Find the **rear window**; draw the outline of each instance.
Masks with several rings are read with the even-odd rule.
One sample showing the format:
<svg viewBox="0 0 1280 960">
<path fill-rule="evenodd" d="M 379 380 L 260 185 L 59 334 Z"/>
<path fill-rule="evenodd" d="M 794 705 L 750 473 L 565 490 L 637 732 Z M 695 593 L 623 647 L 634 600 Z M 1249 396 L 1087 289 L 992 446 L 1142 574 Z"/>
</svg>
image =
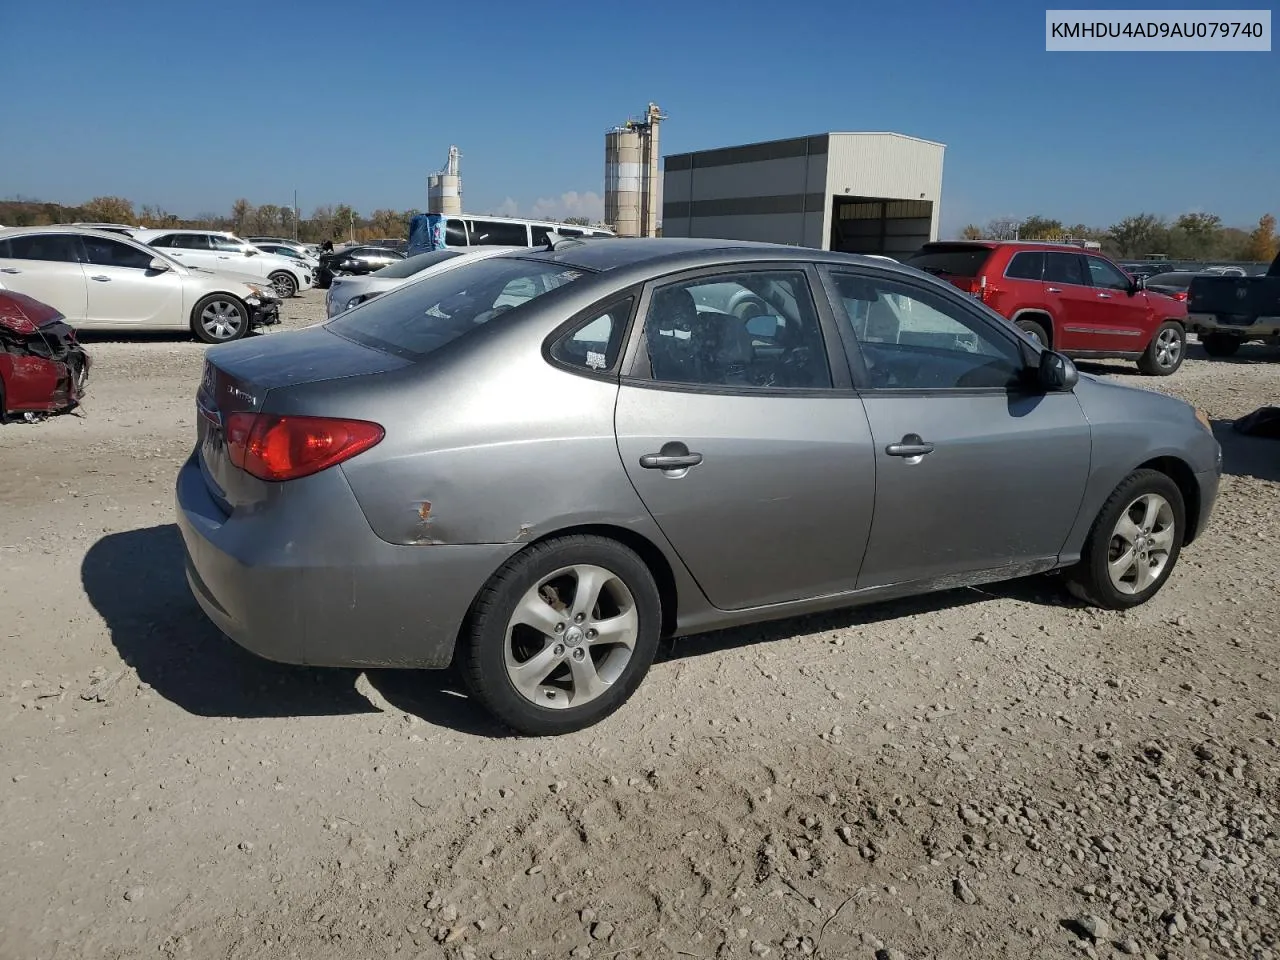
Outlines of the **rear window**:
<svg viewBox="0 0 1280 960">
<path fill-rule="evenodd" d="M 487 322 L 583 276 L 584 270 L 550 262 L 500 256 L 466 264 L 403 286 L 352 309 L 327 324 L 337 335 L 413 360 L 420 359 Z"/>
<path fill-rule="evenodd" d="M 938 246 L 925 246 L 904 263 L 930 273 L 961 277 L 975 277 L 979 274 L 992 252 L 991 248 L 980 246 Z"/>
<path fill-rule="evenodd" d="M 375 271 L 372 276 L 391 279 L 402 279 L 410 277 L 426 269 L 444 261 L 462 255 L 457 251 L 440 250 L 423 253 L 392 264 Z"/>
</svg>

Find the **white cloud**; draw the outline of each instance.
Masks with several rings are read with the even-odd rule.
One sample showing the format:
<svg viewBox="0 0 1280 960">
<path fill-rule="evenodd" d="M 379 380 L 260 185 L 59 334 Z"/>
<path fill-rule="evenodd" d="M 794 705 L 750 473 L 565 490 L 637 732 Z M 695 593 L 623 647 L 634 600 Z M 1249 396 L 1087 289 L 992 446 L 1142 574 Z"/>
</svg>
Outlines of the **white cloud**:
<svg viewBox="0 0 1280 960">
<path fill-rule="evenodd" d="M 536 219 L 550 219 L 559 220 L 569 217 L 585 217 L 594 222 L 601 220 L 604 212 L 604 200 L 599 194 L 590 191 L 584 192 L 570 191 L 562 194 L 557 198 L 540 198 L 532 205 L 530 217 Z"/>
<path fill-rule="evenodd" d="M 514 217 L 519 217 L 519 206 L 516 200 L 508 196 L 495 208 L 493 209 L 492 214 L 497 216 Z"/>
</svg>

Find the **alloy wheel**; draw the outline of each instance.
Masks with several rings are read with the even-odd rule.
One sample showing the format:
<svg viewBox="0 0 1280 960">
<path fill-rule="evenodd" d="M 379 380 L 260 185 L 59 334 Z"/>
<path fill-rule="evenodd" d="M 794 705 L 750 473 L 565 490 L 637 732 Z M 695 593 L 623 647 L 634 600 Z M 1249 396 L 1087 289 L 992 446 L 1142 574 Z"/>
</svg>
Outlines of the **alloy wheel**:
<svg viewBox="0 0 1280 960">
<path fill-rule="evenodd" d="M 1120 516 L 1110 539 L 1107 561 L 1108 574 L 1112 585 L 1120 593 L 1132 595 L 1144 592 L 1162 576 L 1169 562 L 1175 534 L 1175 515 L 1170 502 L 1158 493 L 1146 493 L 1133 500 Z"/>
<path fill-rule="evenodd" d="M 602 566 L 580 564 L 560 569 L 541 579 L 522 596 L 508 622 L 503 656 L 509 681 L 521 696 L 542 708 L 561 709 L 580 706 L 601 696 L 621 676 L 630 661 L 639 636 L 639 620 L 634 597 L 625 583 L 615 574 Z"/>
<path fill-rule="evenodd" d="M 237 304 L 227 300 L 214 300 L 207 304 L 200 316 L 200 323 L 205 332 L 214 340 L 228 340 L 236 338 L 245 321 Z"/>
<path fill-rule="evenodd" d="M 1181 354 L 1183 347 L 1183 339 L 1176 329 L 1169 328 L 1160 332 L 1156 340 L 1156 354 L 1155 358 L 1158 365 L 1164 368 L 1175 366 Z"/>
</svg>

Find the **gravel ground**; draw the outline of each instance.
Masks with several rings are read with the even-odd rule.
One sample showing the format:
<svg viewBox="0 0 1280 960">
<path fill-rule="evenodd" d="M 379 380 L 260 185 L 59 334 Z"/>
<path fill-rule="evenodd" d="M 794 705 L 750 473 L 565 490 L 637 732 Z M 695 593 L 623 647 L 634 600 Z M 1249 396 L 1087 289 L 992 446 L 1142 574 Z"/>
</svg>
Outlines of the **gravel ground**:
<svg viewBox="0 0 1280 960">
<path fill-rule="evenodd" d="M 1280 957 L 1280 589 L 1280 443 L 1236 437 L 1224 423 L 1276 398 L 1278 350 L 1247 346 L 1233 363 L 1192 358 L 1167 382 L 1138 378 L 1125 363 L 1088 369 L 1195 401 L 1217 422 L 1228 469 L 1211 529 L 1184 554 L 1166 590 L 1146 607 L 1120 615 L 1065 602 L 1051 582 L 1039 579 L 716 634 L 674 644 L 622 712 L 590 731 L 545 742 L 504 738 L 446 674 L 319 671 L 267 663 L 239 650 L 208 625 L 187 592 L 172 514 L 172 476 L 190 448 L 202 348 L 178 337 L 95 343 L 92 392 L 80 415 L 0 428 L 0 632 L 5 646 L 0 672 L 0 957 L 306 958 L 730 957 L 827 958 Z M 320 319 L 322 292 L 289 302 L 286 327 Z"/>
</svg>

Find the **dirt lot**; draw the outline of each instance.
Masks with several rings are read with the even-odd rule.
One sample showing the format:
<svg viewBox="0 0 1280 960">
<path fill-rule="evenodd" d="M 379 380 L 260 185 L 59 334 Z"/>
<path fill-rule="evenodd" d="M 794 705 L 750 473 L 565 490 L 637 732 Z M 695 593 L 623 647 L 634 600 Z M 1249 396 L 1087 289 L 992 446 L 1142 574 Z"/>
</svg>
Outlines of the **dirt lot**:
<svg viewBox="0 0 1280 960">
<path fill-rule="evenodd" d="M 0 957 L 425 958 L 612 957 L 1039 958 L 1110 955 L 1280 957 L 1280 442 L 1238 438 L 1222 423 L 1278 398 L 1280 351 L 1248 346 L 1233 362 L 1208 362 L 1198 350 L 1170 381 L 1142 380 L 1125 364 L 1090 369 L 1191 399 L 1218 421 L 1228 472 L 1210 531 L 1184 555 L 1167 589 L 1147 607 L 1121 616 L 1065 603 L 1051 582 L 1031 581 L 714 635 L 675 644 L 623 712 L 591 731 L 547 742 L 503 738 L 445 674 L 361 674 L 275 666 L 240 651 L 208 625 L 187 592 L 172 514 L 172 476 L 190 448 L 201 347 L 178 338 L 96 343 L 91 396 L 80 416 L 0 428 L 0 824 Z M 290 302 L 288 326 L 319 317 L 320 292 Z"/>
</svg>

